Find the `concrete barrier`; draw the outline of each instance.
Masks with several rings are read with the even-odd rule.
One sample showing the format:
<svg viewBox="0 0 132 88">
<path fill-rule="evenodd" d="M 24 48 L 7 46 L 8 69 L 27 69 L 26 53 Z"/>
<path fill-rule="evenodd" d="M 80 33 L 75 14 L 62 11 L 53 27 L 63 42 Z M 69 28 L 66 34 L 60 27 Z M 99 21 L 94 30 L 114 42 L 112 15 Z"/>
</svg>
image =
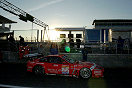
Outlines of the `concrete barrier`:
<svg viewBox="0 0 132 88">
<path fill-rule="evenodd" d="M 17 62 L 19 58 L 18 54 L 16 52 L 6 51 L 1 52 L 3 53 L 3 59 L 2 57 L 3 61 L 4 62 Z"/>
</svg>

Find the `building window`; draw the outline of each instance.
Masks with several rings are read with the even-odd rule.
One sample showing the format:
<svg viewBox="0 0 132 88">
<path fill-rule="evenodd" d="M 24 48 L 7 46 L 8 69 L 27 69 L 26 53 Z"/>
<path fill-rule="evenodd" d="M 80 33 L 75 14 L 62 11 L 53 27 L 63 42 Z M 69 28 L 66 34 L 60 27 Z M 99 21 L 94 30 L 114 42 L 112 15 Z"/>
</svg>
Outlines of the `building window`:
<svg viewBox="0 0 132 88">
<path fill-rule="evenodd" d="M 60 38 L 66 38 L 66 34 L 60 34 Z"/>
<path fill-rule="evenodd" d="M 68 34 L 68 38 L 73 38 L 73 34 Z"/>
<path fill-rule="evenodd" d="M 0 40 L 7 40 L 7 37 L 5 36 L 0 36 Z"/>
<path fill-rule="evenodd" d="M 76 34 L 76 38 L 82 38 L 82 34 Z"/>
</svg>

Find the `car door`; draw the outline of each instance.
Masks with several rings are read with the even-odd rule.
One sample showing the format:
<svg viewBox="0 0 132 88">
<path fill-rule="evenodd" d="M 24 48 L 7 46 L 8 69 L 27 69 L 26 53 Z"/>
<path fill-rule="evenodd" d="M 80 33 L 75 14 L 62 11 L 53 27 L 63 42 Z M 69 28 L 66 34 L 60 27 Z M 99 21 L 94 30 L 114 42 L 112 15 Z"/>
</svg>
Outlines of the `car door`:
<svg viewBox="0 0 132 88">
<path fill-rule="evenodd" d="M 58 69 L 57 67 L 58 74 L 69 74 L 69 63 L 68 63 L 60 57 L 57 57 L 57 59 Z"/>
<path fill-rule="evenodd" d="M 70 71 L 70 67 L 68 63 L 63 63 L 61 69 L 61 74 L 68 75 L 69 75 Z"/>
<path fill-rule="evenodd" d="M 71 72 L 71 70 L 70 70 L 72 66 L 70 66 L 72 65 L 60 57 L 58 56 L 53 57 L 52 58 L 54 61 L 54 63 L 52 63 L 52 69 L 54 69 L 54 73 L 57 74 L 69 75 Z M 72 68 L 72 70 L 73 70 L 73 69 Z"/>
<path fill-rule="evenodd" d="M 41 64 L 42 66 L 42 63 L 45 71 L 45 73 L 50 74 L 56 74 L 57 72 L 56 68 L 58 65 L 53 63 L 55 63 L 55 58 L 53 57 L 45 57 L 40 59 L 39 64 Z"/>
<path fill-rule="evenodd" d="M 51 65 L 49 62 L 49 58 L 48 57 L 44 57 L 39 60 L 39 65 L 40 63 L 42 66 L 42 63 L 45 71 L 45 73 L 49 73 L 49 71 L 48 70 Z"/>
<path fill-rule="evenodd" d="M 47 68 L 47 72 L 50 74 L 58 74 L 59 72 L 58 73 L 58 68 L 62 66 L 61 65 L 58 61 L 58 58 L 60 57 L 54 56 L 50 56 L 49 58 L 48 56 L 49 62 L 46 68 Z"/>
<path fill-rule="evenodd" d="M 68 62 L 62 64 L 62 69 L 61 67 L 62 71 L 62 74 L 67 75 L 73 75 L 75 71 L 75 69 L 74 64 L 70 63 L 66 63 Z"/>
<path fill-rule="evenodd" d="M 59 74 L 67 75 L 71 75 L 74 69 L 74 65 L 71 63 L 70 63 L 63 58 L 61 56 L 61 65 L 59 67 Z M 61 70 L 60 71 L 60 69 L 61 69 Z"/>
</svg>

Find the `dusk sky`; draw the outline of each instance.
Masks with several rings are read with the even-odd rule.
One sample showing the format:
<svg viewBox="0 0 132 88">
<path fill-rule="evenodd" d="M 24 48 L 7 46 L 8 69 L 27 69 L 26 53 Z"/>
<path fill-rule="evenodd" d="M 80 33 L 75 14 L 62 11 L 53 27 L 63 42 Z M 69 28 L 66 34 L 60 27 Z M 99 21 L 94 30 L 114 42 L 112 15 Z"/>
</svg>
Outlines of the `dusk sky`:
<svg viewBox="0 0 132 88">
<path fill-rule="evenodd" d="M 50 29 L 52 29 L 56 27 L 82 27 L 87 26 L 87 28 L 93 28 L 92 22 L 96 19 L 132 19 L 132 9 L 131 11 L 132 5 L 132 0 L 7 0 L 16 6 L 27 12 L 37 18 L 49 25 Z M 27 22 L 27 23 L 20 20 L 15 16 L 7 12 L 2 9 L 0 9 L 0 15 L 7 17 L 12 20 L 18 22 L 17 24 L 13 24 L 12 27 L 13 30 L 25 30 L 30 29 L 32 28 L 32 24 L 31 22 Z M 34 29 L 43 29 L 43 28 L 38 26 L 34 24 Z"/>
<path fill-rule="evenodd" d="M 57 27 L 82 27 L 87 26 L 87 28 L 93 28 L 92 24 L 93 20 L 98 19 L 131 19 L 132 17 L 132 9 L 131 11 L 132 5 L 132 0 L 6 0 L 8 1 L 25 11 L 37 18 L 49 25 L 49 26 L 51 29 Z M 20 20 L 15 16 L 1 9 L 0 10 L 0 14 L 11 19 L 12 20 L 18 22 L 17 24 L 12 25 L 12 27 L 14 30 L 25 29 L 32 29 L 31 22 L 27 22 L 27 23 Z M 34 25 L 34 28 L 37 29 L 41 29 L 41 27 Z"/>
</svg>

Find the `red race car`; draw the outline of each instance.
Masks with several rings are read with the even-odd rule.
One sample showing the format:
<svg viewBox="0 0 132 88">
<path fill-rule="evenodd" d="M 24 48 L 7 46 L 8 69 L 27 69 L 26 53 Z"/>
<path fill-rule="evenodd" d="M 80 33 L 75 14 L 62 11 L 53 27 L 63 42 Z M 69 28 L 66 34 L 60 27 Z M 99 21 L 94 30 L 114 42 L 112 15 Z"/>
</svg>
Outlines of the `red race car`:
<svg viewBox="0 0 132 88">
<path fill-rule="evenodd" d="M 85 78 L 96 77 L 103 77 L 104 68 L 94 63 L 88 62 L 75 61 L 75 60 L 68 58 L 66 57 L 68 56 L 62 55 L 48 55 L 50 56 L 38 58 L 33 60 L 29 60 L 27 63 L 27 71 L 29 72 L 33 72 L 37 75 L 50 74 L 54 74 L 65 75 L 79 77 Z"/>
</svg>

